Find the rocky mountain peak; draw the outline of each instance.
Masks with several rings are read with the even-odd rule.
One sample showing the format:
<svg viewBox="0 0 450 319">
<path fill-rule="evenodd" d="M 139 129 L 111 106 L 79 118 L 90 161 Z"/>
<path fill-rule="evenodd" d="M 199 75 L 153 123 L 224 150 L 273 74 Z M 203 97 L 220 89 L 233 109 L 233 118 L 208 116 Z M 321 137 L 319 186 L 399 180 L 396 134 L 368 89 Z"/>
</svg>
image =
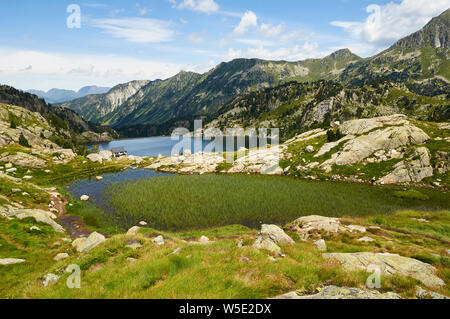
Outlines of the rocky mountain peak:
<svg viewBox="0 0 450 319">
<path fill-rule="evenodd" d="M 334 60 L 336 60 L 340 58 L 344 58 L 356 56 L 356 55 L 351 52 L 348 48 L 344 48 L 346 49 L 341 49 L 336 51 L 328 56 Z"/>
<path fill-rule="evenodd" d="M 398 41 L 393 47 L 399 49 L 408 49 L 417 47 L 422 48 L 428 45 L 435 48 L 450 48 L 450 39 L 449 35 L 450 25 L 450 9 L 448 9 L 440 15 L 434 18 L 426 25 L 420 30 Z"/>
</svg>

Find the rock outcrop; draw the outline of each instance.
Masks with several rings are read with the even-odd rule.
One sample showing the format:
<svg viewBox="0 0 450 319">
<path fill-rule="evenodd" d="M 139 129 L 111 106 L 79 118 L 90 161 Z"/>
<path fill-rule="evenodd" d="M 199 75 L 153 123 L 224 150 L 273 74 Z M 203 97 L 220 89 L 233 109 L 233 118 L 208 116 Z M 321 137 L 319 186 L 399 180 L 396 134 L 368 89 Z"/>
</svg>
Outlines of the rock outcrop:
<svg viewBox="0 0 450 319">
<path fill-rule="evenodd" d="M 319 293 L 312 295 L 299 295 L 295 292 L 291 292 L 274 298 L 276 299 L 402 299 L 398 294 L 390 292 L 385 293 L 381 293 L 375 290 L 342 287 L 332 286 L 327 286 L 322 288 Z"/>
<path fill-rule="evenodd" d="M 65 232 L 64 228 L 53 220 L 52 217 L 57 217 L 50 212 L 38 209 L 17 209 L 10 207 L 9 211 L 5 209 L 0 209 L 0 214 L 7 217 L 15 217 L 19 219 L 32 218 L 39 222 L 44 223 L 51 226 L 55 231 L 61 233 Z"/>
<path fill-rule="evenodd" d="M 367 267 L 371 265 L 375 265 L 379 266 L 382 273 L 386 275 L 396 274 L 400 274 L 414 278 L 420 281 L 428 287 L 437 288 L 444 285 L 444 281 L 435 275 L 436 269 L 432 266 L 418 260 L 394 254 L 384 253 L 379 253 L 362 252 L 358 253 L 337 253 L 323 254 L 324 258 L 337 260 L 346 270 L 367 270 Z"/>
<path fill-rule="evenodd" d="M 308 239 L 312 235 L 321 233 L 332 233 L 355 232 L 364 232 L 366 231 L 365 227 L 357 225 L 346 225 L 342 224 L 339 218 L 327 217 L 315 215 L 301 217 L 290 223 L 284 227 L 290 231 L 295 232 L 304 240 Z"/>
<path fill-rule="evenodd" d="M 399 183 L 420 182 L 425 178 L 433 176 L 433 169 L 430 164 L 431 156 L 429 150 L 425 147 L 419 147 L 413 151 L 409 158 L 397 164 L 393 167 L 395 169 L 389 174 L 381 178 L 376 182 L 379 184 L 395 184 Z"/>
<path fill-rule="evenodd" d="M 334 164 L 339 165 L 349 165 L 359 163 L 370 156 L 378 150 L 389 150 L 412 144 L 421 144 L 430 139 L 428 135 L 420 129 L 409 124 L 405 124 L 402 126 L 393 126 L 371 132 L 366 135 L 362 135 L 353 139 L 348 141 L 344 146 L 342 150 L 334 154 L 331 159 L 324 162 L 321 166 L 324 167 L 329 166 Z"/>
<path fill-rule="evenodd" d="M 239 149 L 236 160 L 233 153 L 203 153 L 177 155 L 155 158 L 147 168 L 167 172 L 187 174 L 224 173 L 283 175 L 298 175 L 313 179 L 319 175 L 326 174 L 331 179 L 341 179 L 357 182 L 367 182 L 383 184 L 406 183 L 417 183 L 428 177 L 433 176 L 432 162 L 439 174 L 444 174 L 449 170 L 448 153 L 444 149 L 432 155 L 424 144 L 430 140 L 430 136 L 404 115 L 394 114 L 394 115 L 348 121 L 341 124 L 336 122 L 332 132 L 321 129 L 315 129 L 298 135 L 279 145 L 275 145 L 265 148 Z M 370 170 L 370 177 L 362 178 L 367 173 L 359 166 L 390 161 L 384 173 L 390 172 L 382 178 Z M 358 176 L 340 176 L 339 174 L 351 174 L 339 169 L 339 166 L 357 166 Z M 339 140 L 329 142 L 333 136 Z M 226 158 L 230 154 L 234 158 Z M 436 159 L 431 162 L 432 156 Z M 306 176 L 311 174 L 316 176 Z"/>
<path fill-rule="evenodd" d="M 36 168 L 41 168 L 46 166 L 46 161 L 42 159 L 32 155 L 26 153 L 20 152 L 18 152 L 14 154 L 10 154 L 7 152 L 0 154 L 0 162 L 6 162 L 13 163 L 18 166 Z"/>
</svg>

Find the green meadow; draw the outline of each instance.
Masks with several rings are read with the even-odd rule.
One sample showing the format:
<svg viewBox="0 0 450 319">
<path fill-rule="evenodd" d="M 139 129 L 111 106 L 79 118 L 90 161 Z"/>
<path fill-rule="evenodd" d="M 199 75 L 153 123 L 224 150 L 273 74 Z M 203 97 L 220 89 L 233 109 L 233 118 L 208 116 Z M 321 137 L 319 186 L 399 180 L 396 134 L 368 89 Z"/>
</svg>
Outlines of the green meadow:
<svg viewBox="0 0 450 319">
<path fill-rule="evenodd" d="M 259 228 L 262 223 L 284 224 L 301 216 L 312 215 L 360 217 L 378 215 L 387 215 L 402 210 L 412 209 L 426 211 L 444 210 L 450 208 L 450 199 L 447 193 L 426 189 L 420 189 L 415 192 L 424 196 L 398 196 L 398 192 L 405 190 L 401 187 L 374 186 L 363 184 L 322 181 L 311 181 L 284 177 L 235 175 L 204 175 L 200 176 L 166 176 L 130 182 L 115 183 L 104 191 L 108 204 L 103 214 L 94 214 L 100 219 L 98 224 L 120 225 L 118 230 L 125 230 L 141 221 L 145 221 L 154 229 L 170 231 L 184 231 L 239 224 L 252 228 Z M 93 210 L 88 203 L 78 209 L 80 216 L 87 210 Z"/>
</svg>

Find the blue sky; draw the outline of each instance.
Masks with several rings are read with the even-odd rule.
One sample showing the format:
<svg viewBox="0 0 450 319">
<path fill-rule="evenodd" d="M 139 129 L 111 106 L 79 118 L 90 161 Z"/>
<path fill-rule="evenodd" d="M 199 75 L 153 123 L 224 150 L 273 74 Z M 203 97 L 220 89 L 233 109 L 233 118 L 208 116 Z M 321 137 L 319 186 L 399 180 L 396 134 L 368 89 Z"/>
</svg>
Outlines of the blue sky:
<svg viewBox="0 0 450 319">
<path fill-rule="evenodd" d="M 9 84 L 21 89 L 49 89 L 54 87 L 70 89 L 77 89 L 86 85 L 112 86 L 129 80 L 167 78 L 182 70 L 205 72 L 221 62 L 240 57 L 295 61 L 322 57 L 338 49 L 347 47 L 364 58 L 384 49 L 400 38 L 419 29 L 432 18 L 449 7 L 448 0 L 317 0 L 313 1 L 289 0 L 266 1 L 262 0 L 143 0 L 139 1 L 107 0 L 18 0 L 0 2 L 0 83 Z M 70 15 L 66 10 L 71 3 L 80 7 L 81 28 L 69 28 L 66 23 Z"/>
</svg>

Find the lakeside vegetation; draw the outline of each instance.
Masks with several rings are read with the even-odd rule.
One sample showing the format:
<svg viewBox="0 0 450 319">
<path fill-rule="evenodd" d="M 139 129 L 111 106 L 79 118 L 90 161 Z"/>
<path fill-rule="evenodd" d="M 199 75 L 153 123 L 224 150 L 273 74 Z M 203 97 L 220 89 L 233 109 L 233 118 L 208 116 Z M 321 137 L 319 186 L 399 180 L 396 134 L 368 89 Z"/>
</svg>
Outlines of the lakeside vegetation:
<svg viewBox="0 0 450 319">
<path fill-rule="evenodd" d="M 23 258 L 28 261 L 11 268 L 0 268 L 0 298 L 7 298 L 187 298 L 267 298 L 291 291 L 306 294 L 317 293 L 323 286 L 330 285 L 364 288 L 368 274 L 364 271 L 346 271 L 335 262 L 323 258 L 312 242 L 305 242 L 289 233 L 296 242 L 293 246 L 281 245 L 285 256 L 281 259 L 277 254 L 251 248 L 256 236 L 256 231 L 237 225 L 183 233 L 162 232 L 149 228 L 142 228 L 140 233 L 132 237 L 123 234 L 113 236 L 88 254 L 76 254 L 70 244 L 60 239 L 66 235 L 57 233 L 47 225 L 26 220 L 10 222 L 0 218 L 0 252 L 18 258 Z M 450 211 L 432 212 L 405 211 L 390 215 L 381 215 L 363 218 L 347 218 L 348 223 L 373 223 L 414 232 L 414 236 L 394 230 L 368 229 L 373 242 L 362 242 L 357 240 L 363 235 L 359 233 L 330 234 L 324 236 L 329 252 L 352 252 L 359 251 L 396 253 L 430 263 L 437 268 L 437 273 L 447 284 L 435 292 L 450 294 L 449 285 L 450 279 L 449 258 L 442 254 L 445 247 L 441 242 L 424 236 L 428 234 L 449 240 Z M 413 298 L 419 281 L 397 274 L 390 276 L 382 276 L 380 292 L 394 291 L 407 298 Z M 69 289 L 66 284 L 69 274 L 64 271 L 71 264 L 78 264 L 82 271 L 82 289 Z M 62 277 L 54 286 L 45 288 L 42 284 L 42 276 L 50 271 Z M 55 263 L 52 257 L 61 252 L 69 252 L 70 258 Z M 126 246 L 131 237 L 143 245 L 137 251 Z M 204 245 L 189 243 L 198 239 L 203 235 L 208 236 L 212 242 Z M 152 240 L 158 233 L 165 237 L 165 246 L 155 245 Z M 425 224 L 416 223 L 410 218 L 428 218 L 430 222 Z M 28 230 L 33 225 L 38 225 L 41 229 L 39 233 Z M 242 248 L 236 247 L 240 240 Z"/>
<path fill-rule="evenodd" d="M 199 176 L 167 176 L 131 182 L 119 183 L 113 185 L 104 191 L 108 204 L 104 214 L 98 214 L 99 224 L 115 224 L 120 230 L 125 230 L 141 221 L 146 221 L 150 227 L 161 230 L 180 231 L 238 224 L 257 229 L 263 223 L 283 224 L 305 215 L 344 216 L 370 216 L 384 214 L 391 214 L 399 210 L 412 209 L 428 211 L 447 209 L 450 207 L 450 199 L 446 193 L 427 189 L 416 191 L 424 195 L 420 198 L 395 196 L 395 192 L 402 191 L 403 187 L 381 187 L 352 183 L 311 181 L 284 177 L 235 175 L 203 175 Z M 86 206 L 80 207 L 80 211 L 92 209 Z M 425 201 L 422 197 L 429 197 Z"/>
</svg>

